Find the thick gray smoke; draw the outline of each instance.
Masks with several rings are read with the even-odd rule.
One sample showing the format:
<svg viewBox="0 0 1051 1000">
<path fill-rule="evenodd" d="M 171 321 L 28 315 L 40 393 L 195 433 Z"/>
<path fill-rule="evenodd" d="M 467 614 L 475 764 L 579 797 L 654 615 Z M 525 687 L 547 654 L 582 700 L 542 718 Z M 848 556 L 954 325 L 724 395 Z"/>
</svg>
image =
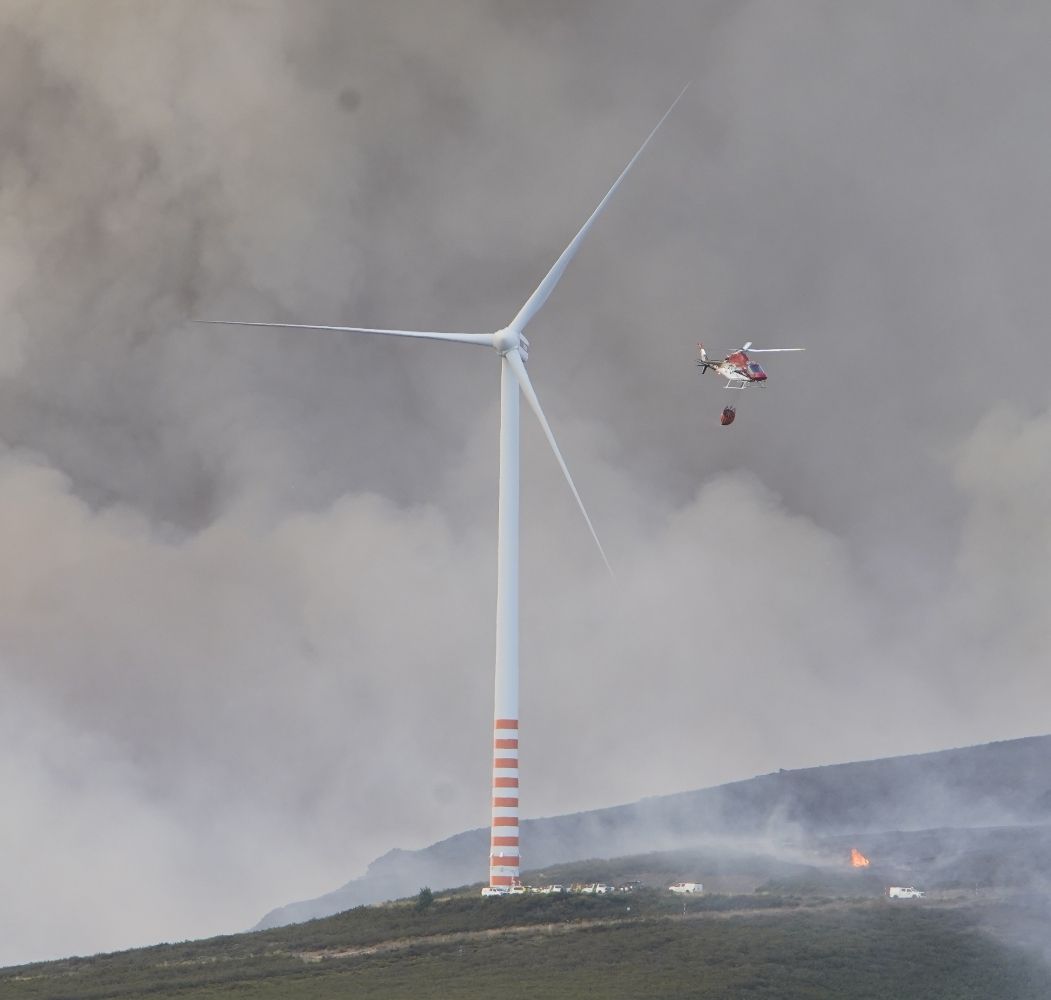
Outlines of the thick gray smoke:
<svg viewBox="0 0 1051 1000">
<path fill-rule="evenodd" d="M 275 904 L 338 886 L 391 846 L 416 847 L 486 821 L 493 636 L 497 366 L 488 353 L 445 345 L 192 326 L 192 316 L 491 331 L 514 314 L 686 79 L 694 85 L 595 229 L 531 331 L 531 375 L 618 575 L 609 582 L 538 429 L 525 424 L 523 508 L 523 806 L 532 817 L 605 805 L 790 767 L 939 748 L 1047 731 L 1051 629 L 1051 417 L 1046 390 L 1051 151 L 1045 123 L 1051 15 L 1042 3 L 995 10 L 955 4 L 709 3 L 311 2 L 6 0 L 0 19 L 0 754 L 5 793 L 0 963 L 239 929 Z M 768 388 L 747 394 L 731 429 L 716 422 L 729 393 L 692 367 L 696 340 L 719 352 L 741 344 L 808 347 L 805 355 L 770 356 Z"/>
</svg>

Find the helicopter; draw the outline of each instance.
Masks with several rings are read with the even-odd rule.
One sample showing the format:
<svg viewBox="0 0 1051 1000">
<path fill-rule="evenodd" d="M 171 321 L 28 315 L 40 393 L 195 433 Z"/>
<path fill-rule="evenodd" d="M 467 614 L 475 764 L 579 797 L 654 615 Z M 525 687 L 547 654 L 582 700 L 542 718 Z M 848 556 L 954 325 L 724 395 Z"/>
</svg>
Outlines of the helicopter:
<svg viewBox="0 0 1051 1000">
<path fill-rule="evenodd" d="M 749 357 L 748 350 L 753 353 L 798 352 L 806 348 L 754 348 L 749 340 L 741 348 L 730 353 L 722 360 L 713 360 L 709 358 L 703 344 L 697 344 L 699 355 L 696 363 L 703 375 L 710 369 L 727 379 L 726 388 L 742 389 L 752 385 L 761 385 L 767 381 L 767 375 L 761 366 Z M 733 423 L 736 415 L 735 405 L 727 405 L 723 409 L 719 422 L 724 426 Z"/>
</svg>

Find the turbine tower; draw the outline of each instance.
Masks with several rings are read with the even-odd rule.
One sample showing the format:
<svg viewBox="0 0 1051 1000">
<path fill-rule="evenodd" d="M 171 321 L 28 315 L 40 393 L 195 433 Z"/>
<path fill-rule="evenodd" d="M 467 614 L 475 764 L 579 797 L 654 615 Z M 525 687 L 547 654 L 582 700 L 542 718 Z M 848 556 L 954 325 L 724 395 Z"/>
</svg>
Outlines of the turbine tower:
<svg viewBox="0 0 1051 1000">
<path fill-rule="evenodd" d="M 490 887 L 509 887 L 518 883 L 520 874 L 519 829 L 519 707 L 519 455 L 520 393 L 535 414 L 609 572 L 611 567 L 546 419 L 524 364 L 528 357 L 528 342 L 524 334 L 525 328 L 548 299 L 589 230 L 668 115 L 685 93 L 684 88 L 628 163 L 600 203 L 511 322 L 494 333 L 432 332 L 233 320 L 200 320 L 212 324 L 346 332 L 419 338 L 487 346 L 495 349 L 500 357 L 501 373 L 495 679 L 495 692 L 491 800 L 491 835 L 489 879 Z"/>
</svg>

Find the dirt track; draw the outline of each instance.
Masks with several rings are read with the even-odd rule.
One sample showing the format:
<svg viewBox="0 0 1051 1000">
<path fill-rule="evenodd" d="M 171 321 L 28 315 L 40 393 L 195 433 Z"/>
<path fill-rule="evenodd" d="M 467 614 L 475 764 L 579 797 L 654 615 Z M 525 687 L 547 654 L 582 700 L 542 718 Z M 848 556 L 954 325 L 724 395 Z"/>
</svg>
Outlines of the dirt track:
<svg viewBox="0 0 1051 1000">
<path fill-rule="evenodd" d="M 693 921 L 766 916 L 793 916 L 803 912 L 827 911 L 869 905 L 882 905 L 882 901 L 834 900 L 797 907 L 746 908 L 715 911 L 709 910 L 654 916 L 610 918 L 553 923 L 516 925 L 477 931 L 467 931 L 399 938 L 367 945 L 345 948 L 335 948 L 293 953 L 308 964 L 329 959 L 349 958 L 391 953 L 418 946 L 461 944 L 513 935 L 543 935 L 566 934 L 590 928 L 619 926 L 641 922 L 685 920 Z"/>
</svg>

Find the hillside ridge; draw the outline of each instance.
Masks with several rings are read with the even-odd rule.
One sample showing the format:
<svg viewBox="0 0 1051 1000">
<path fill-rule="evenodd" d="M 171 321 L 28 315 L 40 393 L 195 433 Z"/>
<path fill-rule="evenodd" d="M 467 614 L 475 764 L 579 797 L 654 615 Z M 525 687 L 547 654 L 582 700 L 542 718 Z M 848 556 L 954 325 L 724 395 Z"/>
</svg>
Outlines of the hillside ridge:
<svg viewBox="0 0 1051 1000">
<path fill-rule="evenodd" d="M 608 857 L 701 844 L 728 837 L 737 840 L 783 840 L 848 833 L 1021 825 L 1051 821 L 1051 734 L 915 754 L 773 772 L 708 788 L 645 798 L 634 803 L 521 822 L 523 851 L 528 867 L 534 868 L 596 856 Z M 321 917 L 357 906 L 413 894 L 422 884 L 444 889 L 484 879 L 489 830 L 478 828 L 457 834 L 419 850 L 392 849 L 371 863 L 363 875 L 322 896 L 281 906 L 266 914 L 254 929 L 264 929 Z"/>
</svg>

